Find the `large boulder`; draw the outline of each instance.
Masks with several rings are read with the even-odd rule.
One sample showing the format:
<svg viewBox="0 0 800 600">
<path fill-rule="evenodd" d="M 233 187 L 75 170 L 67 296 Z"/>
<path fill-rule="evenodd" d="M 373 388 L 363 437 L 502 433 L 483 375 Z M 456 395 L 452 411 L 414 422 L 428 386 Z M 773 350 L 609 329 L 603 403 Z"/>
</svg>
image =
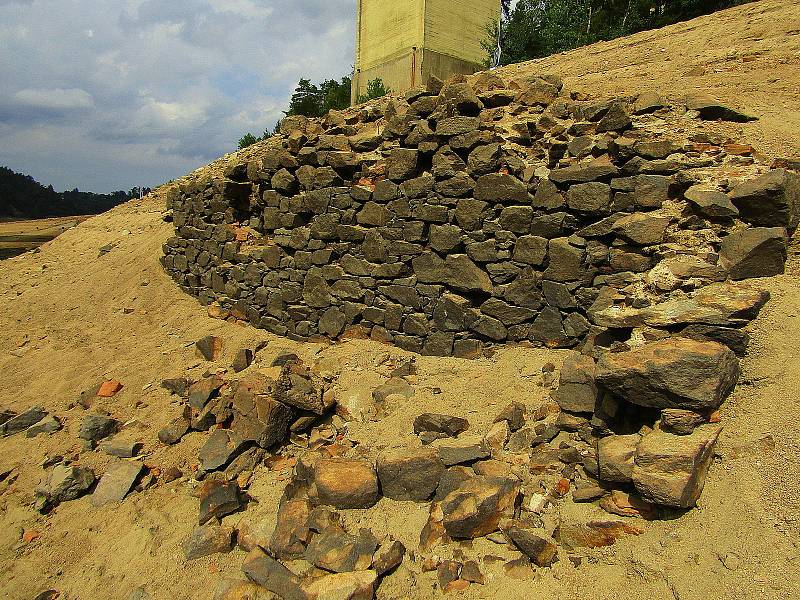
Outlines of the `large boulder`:
<svg viewBox="0 0 800 600">
<path fill-rule="evenodd" d="M 564 362 L 561 370 L 559 386 L 552 394 L 553 398 L 563 410 L 571 412 L 579 412 L 589 413 L 594 412 L 598 394 L 595 378 L 596 364 L 592 358 L 578 353 L 572 353 Z"/>
<path fill-rule="evenodd" d="M 645 500 L 658 504 L 681 508 L 693 508 L 702 492 L 709 467 L 713 459 L 713 450 L 722 427 L 716 425 L 704 425 L 697 428 L 689 435 L 674 435 L 657 429 L 643 437 L 637 448 L 632 477 L 635 487 Z"/>
<path fill-rule="evenodd" d="M 520 486 L 519 481 L 501 478 L 477 476 L 466 480 L 456 489 L 448 494 L 440 504 L 444 515 L 443 523 L 446 533 L 453 539 L 470 539 L 490 534 L 497 530 L 502 519 L 512 517 Z"/>
<path fill-rule="evenodd" d="M 721 245 L 720 260 L 723 267 L 729 272 L 731 279 L 740 280 L 749 278 L 774 276 L 783 273 L 787 256 L 787 249 L 786 230 L 781 227 L 758 227 L 738 231 L 724 238 Z"/>
<path fill-rule="evenodd" d="M 636 450 L 641 438 L 639 434 L 613 435 L 599 439 L 597 445 L 598 471 L 601 480 L 620 483 L 627 483 L 631 481 Z"/>
<path fill-rule="evenodd" d="M 384 452 L 377 458 L 377 471 L 383 495 L 391 499 L 424 501 L 431 497 L 435 492 L 445 468 L 438 451 L 434 448 L 419 448 Z"/>
<path fill-rule="evenodd" d="M 596 379 L 601 385 L 617 396 L 633 404 L 655 408 L 681 408 L 703 411 L 717 409 L 736 386 L 740 372 L 739 361 L 732 351 L 719 343 L 708 341 L 698 341 L 686 338 L 671 338 L 645 344 L 631 351 L 605 354 L 599 359 Z"/>
<path fill-rule="evenodd" d="M 740 215 L 743 220 L 758 226 L 769 227 L 785 227 L 791 231 L 795 230 L 800 222 L 800 176 L 784 169 L 775 169 L 757 178 L 743 183 L 735 187 L 729 195 L 732 203 L 738 208 Z"/>
<path fill-rule="evenodd" d="M 314 481 L 320 503 L 332 506 L 338 509 L 359 508 L 368 508 L 374 505 L 379 498 L 378 479 L 373 465 L 364 460 L 334 459 L 324 459 L 317 463 L 314 470 Z"/>
</svg>

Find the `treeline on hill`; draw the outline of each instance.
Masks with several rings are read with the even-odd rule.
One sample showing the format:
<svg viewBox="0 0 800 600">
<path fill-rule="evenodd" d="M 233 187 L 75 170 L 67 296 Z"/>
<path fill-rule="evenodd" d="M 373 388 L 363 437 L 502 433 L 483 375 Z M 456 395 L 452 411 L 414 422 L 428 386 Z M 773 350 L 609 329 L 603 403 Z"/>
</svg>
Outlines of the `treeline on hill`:
<svg viewBox="0 0 800 600">
<path fill-rule="evenodd" d="M 75 190 L 58 193 L 50 186 L 44 187 L 30 176 L 17 173 L 6 167 L 0 167 L 0 219 L 30 219 L 51 217 L 98 214 L 132 198 L 139 198 L 140 188 L 134 188 L 129 192 L 119 191 L 108 194 L 99 194 Z M 143 188 L 141 193 L 149 193 L 149 188 Z"/>
<path fill-rule="evenodd" d="M 736 5 L 748 3 L 753 0 L 519 0 L 512 9 L 510 0 L 503 0 L 504 18 L 499 26 L 502 49 L 500 64 L 505 65 L 547 56 L 603 40 L 607 40 L 683 21 Z M 498 24 L 487 27 L 489 35 L 483 46 L 490 58 L 494 53 L 497 45 Z M 486 64 L 492 64 L 489 57 Z"/>
<path fill-rule="evenodd" d="M 309 117 L 320 117 L 325 115 L 330 109 L 341 110 L 350 106 L 351 89 L 351 77 L 345 76 L 339 81 L 331 79 L 325 80 L 319 85 L 312 83 L 309 79 L 301 78 L 292 96 L 288 110 L 284 111 L 284 115 L 301 115 Z M 362 103 L 388 94 L 390 90 L 385 87 L 381 79 L 375 79 L 368 82 L 367 93 L 358 97 L 357 102 Z M 277 123 L 272 131 L 268 127 L 260 138 L 250 133 L 245 134 L 239 141 L 239 149 L 245 148 L 259 141 L 267 139 L 277 132 L 280 123 Z"/>
</svg>

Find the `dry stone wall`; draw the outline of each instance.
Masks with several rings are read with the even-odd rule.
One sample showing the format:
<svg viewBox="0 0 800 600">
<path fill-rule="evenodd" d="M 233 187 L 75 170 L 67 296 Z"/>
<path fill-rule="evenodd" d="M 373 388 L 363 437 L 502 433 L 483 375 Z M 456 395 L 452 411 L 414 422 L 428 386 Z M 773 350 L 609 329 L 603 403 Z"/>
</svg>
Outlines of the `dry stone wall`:
<svg viewBox="0 0 800 600">
<path fill-rule="evenodd" d="M 363 335 L 427 355 L 477 356 L 487 344 L 524 342 L 562 348 L 600 339 L 610 330 L 643 326 L 688 328 L 697 335 L 724 336 L 731 323 L 687 319 L 674 323 L 658 310 L 713 283 L 781 273 L 786 256 L 786 238 L 799 222 L 797 176 L 780 168 L 763 174 L 747 146 L 690 130 L 703 111 L 668 106 L 654 94 L 600 102 L 565 93 L 558 78 L 544 77 L 508 82 L 488 73 L 469 80 L 459 79 L 408 93 L 404 98 L 330 114 L 322 121 L 289 116 L 282 124 L 280 134 L 246 157 L 235 155 L 217 177 L 200 178 L 174 189 L 169 198 L 177 234 L 164 245 L 163 266 L 185 290 L 215 308 L 215 314 L 246 320 L 256 326 L 297 339 Z M 677 135 L 668 125 L 680 121 Z"/>
</svg>

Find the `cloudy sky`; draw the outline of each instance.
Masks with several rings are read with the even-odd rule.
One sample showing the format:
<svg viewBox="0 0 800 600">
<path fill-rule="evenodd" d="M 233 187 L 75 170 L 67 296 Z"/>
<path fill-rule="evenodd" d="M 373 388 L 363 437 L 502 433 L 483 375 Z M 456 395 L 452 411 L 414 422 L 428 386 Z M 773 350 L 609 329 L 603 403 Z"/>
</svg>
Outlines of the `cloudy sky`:
<svg viewBox="0 0 800 600">
<path fill-rule="evenodd" d="M 74 188 L 102 192 L 142 185 L 153 186 L 179 176 L 235 149 L 242 134 L 248 131 L 258 134 L 275 125 L 301 75 L 316 81 L 348 74 L 352 67 L 356 0 L 0 0 L 0 165 L 31 175 L 45 185 L 52 184 L 58 191 Z"/>
</svg>

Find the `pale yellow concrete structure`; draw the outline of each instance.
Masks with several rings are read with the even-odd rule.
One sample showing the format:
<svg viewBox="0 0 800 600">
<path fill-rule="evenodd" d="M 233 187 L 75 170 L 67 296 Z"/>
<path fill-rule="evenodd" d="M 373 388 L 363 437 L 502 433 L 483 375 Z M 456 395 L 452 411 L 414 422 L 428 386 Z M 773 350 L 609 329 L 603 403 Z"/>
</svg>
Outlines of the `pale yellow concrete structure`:
<svg viewBox="0 0 800 600">
<path fill-rule="evenodd" d="M 424 86 L 432 74 L 443 80 L 456 73 L 470 74 L 480 69 L 486 55 L 480 43 L 487 37 L 486 25 L 499 19 L 500 0 L 358 0 L 357 22 L 356 57 L 352 91 L 353 101 L 360 94 L 365 93 L 368 82 L 379 77 L 394 92 L 404 92 L 415 87 Z"/>
</svg>

